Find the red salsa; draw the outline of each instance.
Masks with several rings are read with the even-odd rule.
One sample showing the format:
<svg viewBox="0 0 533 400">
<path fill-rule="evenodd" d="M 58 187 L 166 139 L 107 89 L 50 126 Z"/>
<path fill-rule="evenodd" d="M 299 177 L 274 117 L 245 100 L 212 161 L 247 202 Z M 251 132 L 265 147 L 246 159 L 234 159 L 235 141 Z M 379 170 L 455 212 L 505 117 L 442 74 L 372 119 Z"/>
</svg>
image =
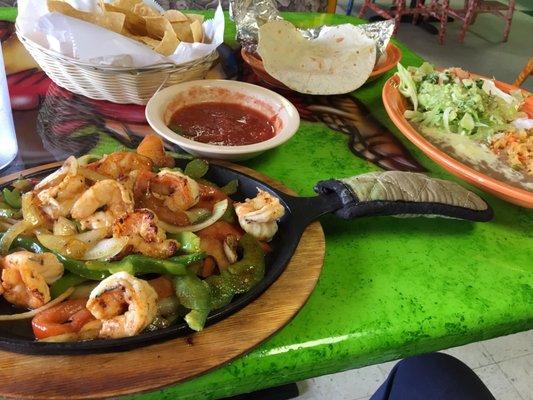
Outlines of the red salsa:
<svg viewBox="0 0 533 400">
<path fill-rule="evenodd" d="M 251 108 L 237 104 L 207 102 L 187 106 L 177 110 L 173 115 L 169 124 L 169 128 L 180 135 L 192 140 L 204 143 L 231 146 L 247 145 L 262 142 L 272 138 L 275 134 L 274 124 L 263 114 Z"/>
</svg>

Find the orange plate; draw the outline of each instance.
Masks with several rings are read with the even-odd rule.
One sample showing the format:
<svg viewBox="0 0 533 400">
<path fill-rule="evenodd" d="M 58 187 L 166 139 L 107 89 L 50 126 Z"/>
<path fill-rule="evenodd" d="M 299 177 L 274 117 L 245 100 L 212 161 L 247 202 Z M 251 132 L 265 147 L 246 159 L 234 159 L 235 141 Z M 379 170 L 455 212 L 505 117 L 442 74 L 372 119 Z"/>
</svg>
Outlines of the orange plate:
<svg viewBox="0 0 533 400">
<path fill-rule="evenodd" d="M 397 46 L 392 43 L 389 43 L 386 49 L 386 61 L 378 67 L 374 68 L 369 77 L 368 81 L 372 80 L 382 75 L 396 66 L 401 59 L 402 55 L 401 50 Z"/>
<path fill-rule="evenodd" d="M 382 100 L 389 116 L 396 126 L 408 139 L 425 153 L 429 157 L 449 172 L 470 183 L 498 197 L 515 204 L 529 208 L 533 208 L 533 193 L 510 185 L 503 181 L 493 178 L 470 167 L 455 159 L 431 143 L 423 136 L 403 117 L 408 104 L 406 99 L 400 93 L 397 87 L 399 83 L 399 79 L 396 74 L 385 83 L 382 93 Z M 526 112 L 530 118 L 533 117 L 533 97 L 529 96 L 521 111 Z M 496 86 L 505 92 L 509 92 L 519 88 L 499 81 L 495 81 Z"/>
<path fill-rule="evenodd" d="M 291 90 L 284 84 L 273 77 L 265 70 L 263 61 L 261 57 L 256 53 L 250 53 L 246 51 L 243 47 L 241 50 L 241 54 L 245 62 L 250 65 L 255 74 L 263 81 L 268 84 L 274 87 L 286 90 Z"/>
<path fill-rule="evenodd" d="M 262 80 L 268 84 L 274 87 L 287 90 L 291 90 L 284 84 L 273 77 L 265 70 L 263 61 L 259 55 L 250 53 L 241 48 L 241 54 L 245 62 L 250 65 L 255 74 Z M 400 49 L 392 43 L 389 43 L 386 49 L 386 53 L 387 57 L 385 62 L 371 72 L 367 82 L 375 79 L 396 66 L 402 56 Z"/>
</svg>

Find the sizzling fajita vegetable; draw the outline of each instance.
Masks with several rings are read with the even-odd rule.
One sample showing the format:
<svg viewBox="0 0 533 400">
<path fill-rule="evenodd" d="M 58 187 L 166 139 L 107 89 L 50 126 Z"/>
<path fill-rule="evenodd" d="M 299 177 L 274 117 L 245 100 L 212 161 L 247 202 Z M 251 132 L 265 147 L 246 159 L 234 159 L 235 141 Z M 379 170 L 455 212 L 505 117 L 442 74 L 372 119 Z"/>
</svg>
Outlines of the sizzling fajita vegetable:
<svg viewBox="0 0 533 400">
<path fill-rule="evenodd" d="M 15 306 L 33 311 L 0 317 L 0 322 L 33 317 L 32 328 L 37 339 L 51 342 L 114 338 L 137 335 L 145 330 L 163 329 L 182 317 L 191 329 L 198 331 L 203 328 L 210 312 L 228 304 L 234 296 L 248 291 L 264 277 L 264 244 L 258 240 L 269 240 L 275 232 L 276 222 L 285 212 L 275 197 L 260 192 L 258 197 L 235 205 L 246 211 L 246 216 L 241 212 L 237 221 L 233 202 L 228 196 L 238 190 L 238 181 L 227 182 L 221 188 L 203 178 L 210 166 L 203 160 L 191 160 L 183 170 L 174 167 L 174 160 L 165 151 L 160 138 L 150 135 L 141 143 L 137 151 L 119 151 L 100 158 L 91 155 L 67 159 L 60 169 L 36 183 L 19 179 L 16 186 L 3 189 L 0 205 L 0 220 L 7 229 L 0 233 L 0 295 Z"/>
</svg>

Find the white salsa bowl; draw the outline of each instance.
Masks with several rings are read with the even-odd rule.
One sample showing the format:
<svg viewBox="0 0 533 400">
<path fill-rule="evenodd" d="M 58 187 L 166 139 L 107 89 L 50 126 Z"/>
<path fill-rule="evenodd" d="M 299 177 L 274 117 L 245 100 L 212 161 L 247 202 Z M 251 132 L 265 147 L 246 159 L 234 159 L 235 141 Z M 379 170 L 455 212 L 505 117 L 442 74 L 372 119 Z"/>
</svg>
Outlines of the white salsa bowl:
<svg viewBox="0 0 533 400">
<path fill-rule="evenodd" d="M 293 136 L 297 131 L 300 121 L 299 115 L 294 105 L 282 96 L 268 89 L 251 84 L 236 81 L 224 80 L 198 80 L 178 84 L 165 88 L 154 95 L 146 105 L 146 118 L 152 129 L 164 138 L 176 144 L 188 153 L 201 157 L 228 160 L 245 160 L 256 156 L 267 150 L 281 145 Z M 168 127 L 172 116 L 178 109 L 195 104 L 207 102 L 235 104 L 249 107 L 263 114 L 269 121 L 273 122 L 275 132 L 274 137 L 261 142 L 247 145 L 233 146 L 204 143 L 186 138 L 175 132 Z"/>
</svg>

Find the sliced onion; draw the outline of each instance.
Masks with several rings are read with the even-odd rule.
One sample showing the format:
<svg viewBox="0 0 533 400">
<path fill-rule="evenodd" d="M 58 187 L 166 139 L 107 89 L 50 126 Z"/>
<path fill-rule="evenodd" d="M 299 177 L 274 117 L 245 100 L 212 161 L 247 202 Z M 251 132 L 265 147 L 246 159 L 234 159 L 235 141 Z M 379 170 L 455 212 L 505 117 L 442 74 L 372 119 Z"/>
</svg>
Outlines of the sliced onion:
<svg viewBox="0 0 533 400">
<path fill-rule="evenodd" d="M 50 250 L 54 251 L 67 256 L 72 256 L 72 252 L 68 250 L 69 245 L 74 241 L 73 236 L 69 236 L 55 235 L 47 233 L 42 233 L 36 232 L 36 236 L 38 241 L 45 247 Z M 77 244 L 81 244 L 79 241 Z"/>
<path fill-rule="evenodd" d="M 54 235 L 47 233 L 36 233 L 37 239 L 44 247 L 69 257 L 84 260 L 83 255 L 106 236 L 107 232 L 105 228 L 100 228 L 74 235 Z"/>
<path fill-rule="evenodd" d="M 45 228 L 39 227 L 31 230 L 31 234 L 36 237 L 36 236 L 45 234 L 52 235 L 52 231 L 51 233 L 48 229 Z"/>
<path fill-rule="evenodd" d="M 187 215 L 188 221 L 194 224 L 195 223 L 199 223 L 202 221 L 207 219 L 210 215 L 210 211 L 204 208 L 194 208 L 183 212 Z"/>
<path fill-rule="evenodd" d="M 57 235 L 42 233 L 43 234 L 36 233 L 37 238 L 42 245 L 52 250 L 62 253 L 69 244 L 75 240 L 82 242 L 88 245 L 93 245 L 104 238 L 105 238 L 107 232 L 105 228 L 96 229 L 73 235 Z"/>
<path fill-rule="evenodd" d="M 28 221 L 31 225 L 36 226 L 42 225 L 44 221 L 41 213 L 37 207 L 33 203 L 33 195 L 31 191 L 22 195 L 21 208 L 24 220 Z"/>
<path fill-rule="evenodd" d="M 107 229 L 105 228 L 98 228 L 96 229 L 87 231 L 73 236 L 74 239 L 78 240 L 91 245 L 94 244 L 104 238 L 107 234 Z"/>
<path fill-rule="evenodd" d="M 123 250 L 128 243 L 129 239 L 128 237 L 121 237 L 119 238 L 114 238 L 104 239 L 99 242 L 93 247 L 85 252 L 81 260 L 106 260 L 111 258 L 115 256 Z"/>
<path fill-rule="evenodd" d="M 78 172 L 81 175 L 87 179 L 88 179 L 95 182 L 103 180 L 110 179 L 111 178 L 107 176 L 99 173 L 90 169 L 80 167 Z"/>
<path fill-rule="evenodd" d="M 56 235 L 72 235 L 77 234 L 77 229 L 76 224 L 72 221 L 62 216 L 61 216 L 54 222 L 53 227 L 53 234 Z"/>
<path fill-rule="evenodd" d="M 25 220 L 17 222 L 8 229 L 0 240 L 0 255 L 6 255 L 8 252 L 11 245 L 18 235 L 19 235 L 26 231 L 27 229 L 32 227 L 31 223 Z"/>
<path fill-rule="evenodd" d="M 101 159 L 102 157 L 98 155 L 94 154 L 85 154 L 87 155 L 80 156 L 77 160 L 77 161 L 80 166 L 84 166 L 95 161 L 97 161 Z"/>
<path fill-rule="evenodd" d="M 205 228 L 211 225 L 221 218 L 224 214 L 228 206 L 228 200 L 224 199 L 214 205 L 212 215 L 206 220 L 200 223 L 194 225 L 184 226 L 177 226 L 166 223 L 163 221 L 159 221 L 162 228 L 171 233 L 190 232 L 195 232 Z"/>
<path fill-rule="evenodd" d="M 0 321 L 6 321 L 27 319 L 32 318 L 39 313 L 54 306 L 70 296 L 73 292 L 75 288 L 71 287 L 62 294 L 53 300 L 39 308 L 26 312 L 17 314 L 7 315 L 0 315 Z"/>
</svg>

